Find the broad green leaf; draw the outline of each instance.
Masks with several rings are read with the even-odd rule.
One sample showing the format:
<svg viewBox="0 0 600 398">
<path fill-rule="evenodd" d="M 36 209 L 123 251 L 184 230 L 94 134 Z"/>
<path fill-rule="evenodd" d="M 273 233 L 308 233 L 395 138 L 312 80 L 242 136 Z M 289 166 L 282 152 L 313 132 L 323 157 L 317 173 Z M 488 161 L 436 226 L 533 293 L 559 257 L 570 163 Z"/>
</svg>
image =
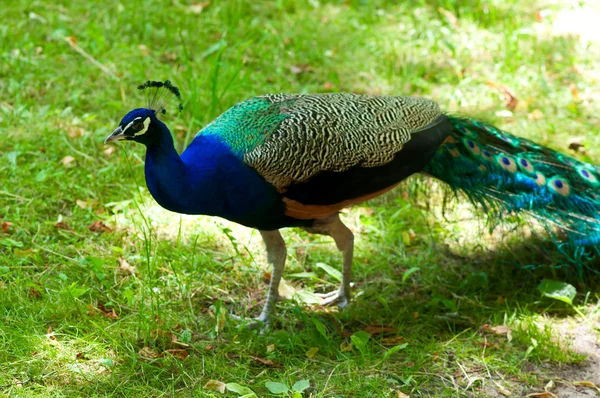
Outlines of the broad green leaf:
<svg viewBox="0 0 600 398">
<path fill-rule="evenodd" d="M 390 356 L 399 351 L 405 349 L 408 345 L 407 343 L 403 343 L 405 344 L 398 345 L 391 348 L 386 351 L 383 357 L 383 359 L 384 361 L 388 359 Z"/>
<path fill-rule="evenodd" d="M 351 336 L 351 341 L 352 345 L 358 349 L 360 351 L 361 355 L 365 356 L 367 353 L 367 343 L 371 336 L 370 334 L 364 331 L 358 331 Z"/>
<path fill-rule="evenodd" d="M 236 383 L 227 383 L 226 386 L 227 390 L 236 393 L 241 396 L 247 398 L 256 397 L 256 394 L 249 388 Z"/>
<path fill-rule="evenodd" d="M 326 327 L 321 321 L 316 318 L 311 318 L 311 320 L 314 324 L 317 329 L 321 335 L 327 339 L 327 331 Z"/>
<path fill-rule="evenodd" d="M 292 391 L 297 392 L 302 392 L 308 388 L 310 387 L 310 382 L 308 379 L 304 379 L 296 382 L 292 387 Z"/>
<path fill-rule="evenodd" d="M 412 267 L 404 272 L 402 278 L 402 283 L 405 283 L 409 276 L 418 271 L 420 271 L 420 268 L 418 267 Z"/>
<path fill-rule="evenodd" d="M 326 272 L 329 275 L 335 279 L 341 282 L 342 280 L 342 273 L 338 270 L 324 263 L 318 263 L 317 262 L 316 267 L 320 268 Z"/>
<path fill-rule="evenodd" d="M 573 306 L 573 300 L 577 292 L 574 286 L 563 282 L 546 279 L 544 279 L 537 288 L 544 296 L 558 300 L 566 303 Z"/>
<path fill-rule="evenodd" d="M 289 388 L 284 384 L 279 382 L 273 382 L 269 381 L 265 383 L 265 387 L 273 394 L 285 394 L 289 392 Z"/>
</svg>

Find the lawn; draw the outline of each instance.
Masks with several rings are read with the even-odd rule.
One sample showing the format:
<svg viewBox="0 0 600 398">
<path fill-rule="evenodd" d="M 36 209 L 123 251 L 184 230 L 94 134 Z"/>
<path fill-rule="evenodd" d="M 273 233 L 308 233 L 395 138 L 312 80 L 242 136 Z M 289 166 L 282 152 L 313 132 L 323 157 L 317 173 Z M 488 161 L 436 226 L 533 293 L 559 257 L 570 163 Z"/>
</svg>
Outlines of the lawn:
<svg viewBox="0 0 600 398">
<path fill-rule="evenodd" d="M 448 112 L 476 117 L 585 161 L 600 163 L 600 39 L 594 31 L 600 12 L 591 2 L 495 0 L 337 1 L 301 0 L 150 1 L 64 2 L 12 0 L 0 6 L 0 268 L 0 395 L 30 397 L 149 396 L 248 397 L 255 396 L 324 397 L 472 397 L 520 396 L 548 390 L 561 396 L 595 396 L 595 389 L 577 382 L 600 382 L 597 340 L 600 305 L 593 260 L 574 262 L 521 231 L 532 220 L 512 218 L 498 225 L 461 199 L 442 205 L 441 186 L 417 178 L 381 197 L 343 212 L 342 217 L 356 235 L 353 302 L 345 311 L 317 305 L 312 294 L 335 288 L 342 259 L 331 239 L 294 229 L 282 231 L 289 249 L 284 288 L 289 299 L 280 301 L 272 328 L 261 335 L 244 327 L 228 315 L 257 316 L 265 297 L 269 273 L 259 233 L 217 218 L 182 216 L 161 209 L 146 191 L 143 173 L 144 148 L 128 143 L 105 147 L 102 142 L 128 110 L 145 105 L 135 86 L 145 81 L 169 79 L 183 91 L 184 112 L 169 112 L 164 119 L 183 149 L 197 131 L 235 103 L 262 93 L 348 92 L 424 96 L 435 100 Z M 544 278 L 566 283 L 578 290 L 572 305 L 542 295 L 538 288 Z"/>
</svg>

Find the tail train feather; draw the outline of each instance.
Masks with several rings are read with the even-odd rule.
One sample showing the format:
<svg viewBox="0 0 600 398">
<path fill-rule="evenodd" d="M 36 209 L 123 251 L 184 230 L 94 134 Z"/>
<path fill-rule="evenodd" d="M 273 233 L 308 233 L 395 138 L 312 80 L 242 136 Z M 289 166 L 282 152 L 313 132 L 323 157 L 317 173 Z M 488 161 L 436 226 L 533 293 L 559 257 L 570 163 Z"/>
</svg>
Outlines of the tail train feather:
<svg viewBox="0 0 600 398">
<path fill-rule="evenodd" d="M 447 183 L 453 190 L 463 192 L 473 203 L 482 205 L 486 211 L 493 211 L 498 214 L 525 212 L 550 225 L 554 225 L 563 231 L 568 241 L 576 246 L 592 246 L 600 243 L 600 168 L 577 160 L 523 138 L 517 137 L 480 121 L 448 116 L 454 130 L 423 171 Z"/>
</svg>

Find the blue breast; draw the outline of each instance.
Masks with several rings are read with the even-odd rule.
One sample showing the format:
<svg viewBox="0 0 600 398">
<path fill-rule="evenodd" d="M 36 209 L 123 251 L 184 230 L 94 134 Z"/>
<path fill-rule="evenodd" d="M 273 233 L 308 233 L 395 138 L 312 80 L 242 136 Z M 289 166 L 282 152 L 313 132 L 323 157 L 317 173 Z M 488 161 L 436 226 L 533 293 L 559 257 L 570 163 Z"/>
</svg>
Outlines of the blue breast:
<svg viewBox="0 0 600 398">
<path fill-rule="evenodd" d="M 158 203 L 169 210 L 180 213 L 218 216 L 249 227 L 266 230 L 270 230 L 299 224 L 298 222 L 284 215 L 284 206 L 281 195 L 276 189 L 231 151 L 221 138 L 215 135 L 198 135 L 179 158 L 174 150 L 175 158 L 164 150 L 149 147 L 146 159 L 146 179 L 149 190 Z"/>
</svg>

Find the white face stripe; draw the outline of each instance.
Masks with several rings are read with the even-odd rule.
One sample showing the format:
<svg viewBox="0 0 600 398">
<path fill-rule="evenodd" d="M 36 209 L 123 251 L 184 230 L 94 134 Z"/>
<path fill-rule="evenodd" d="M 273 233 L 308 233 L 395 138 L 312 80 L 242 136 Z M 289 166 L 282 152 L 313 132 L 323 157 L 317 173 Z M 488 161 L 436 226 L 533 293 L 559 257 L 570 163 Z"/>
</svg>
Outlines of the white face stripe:
<svg viewBox="0 0 600 398">
<path fill-rule="evenodd" d="M 151 121 L 149 117 L 148 117 L 144 120 L 143 125 L 144 123 L 144 128 L 138 132 L 135 132 L 134 135 L 136 137 L 144 134 L 147 132 L 149 125 Z"/>
<path fill-rule="evenodd" d="M 138 120 L 142 118 L 140 117 L 136 117 L 136 118 L 132 120 L 129 124 L 127 124 L 125 128 L 122 131 L 124 132 L 121 134 L 124 134 L 130 126 L 136 122 Z"/>
<path fill-rule="evenodd" d="M 149 127 L 151 121 L 150 117 L 145 117 L 147 118 L 143 121 L 144 127 L 143 129 L 137 132 L 134 132 L 134 137 L 136 137 L 142 135 L 146 133 Z M 131 122 L 127 124 L 123 130 L 123 134 L 135 123 L 142 119 L 140 118 L 142 117 L 136 117 L 136 118 L 131 121 Z"/>
</svg>

